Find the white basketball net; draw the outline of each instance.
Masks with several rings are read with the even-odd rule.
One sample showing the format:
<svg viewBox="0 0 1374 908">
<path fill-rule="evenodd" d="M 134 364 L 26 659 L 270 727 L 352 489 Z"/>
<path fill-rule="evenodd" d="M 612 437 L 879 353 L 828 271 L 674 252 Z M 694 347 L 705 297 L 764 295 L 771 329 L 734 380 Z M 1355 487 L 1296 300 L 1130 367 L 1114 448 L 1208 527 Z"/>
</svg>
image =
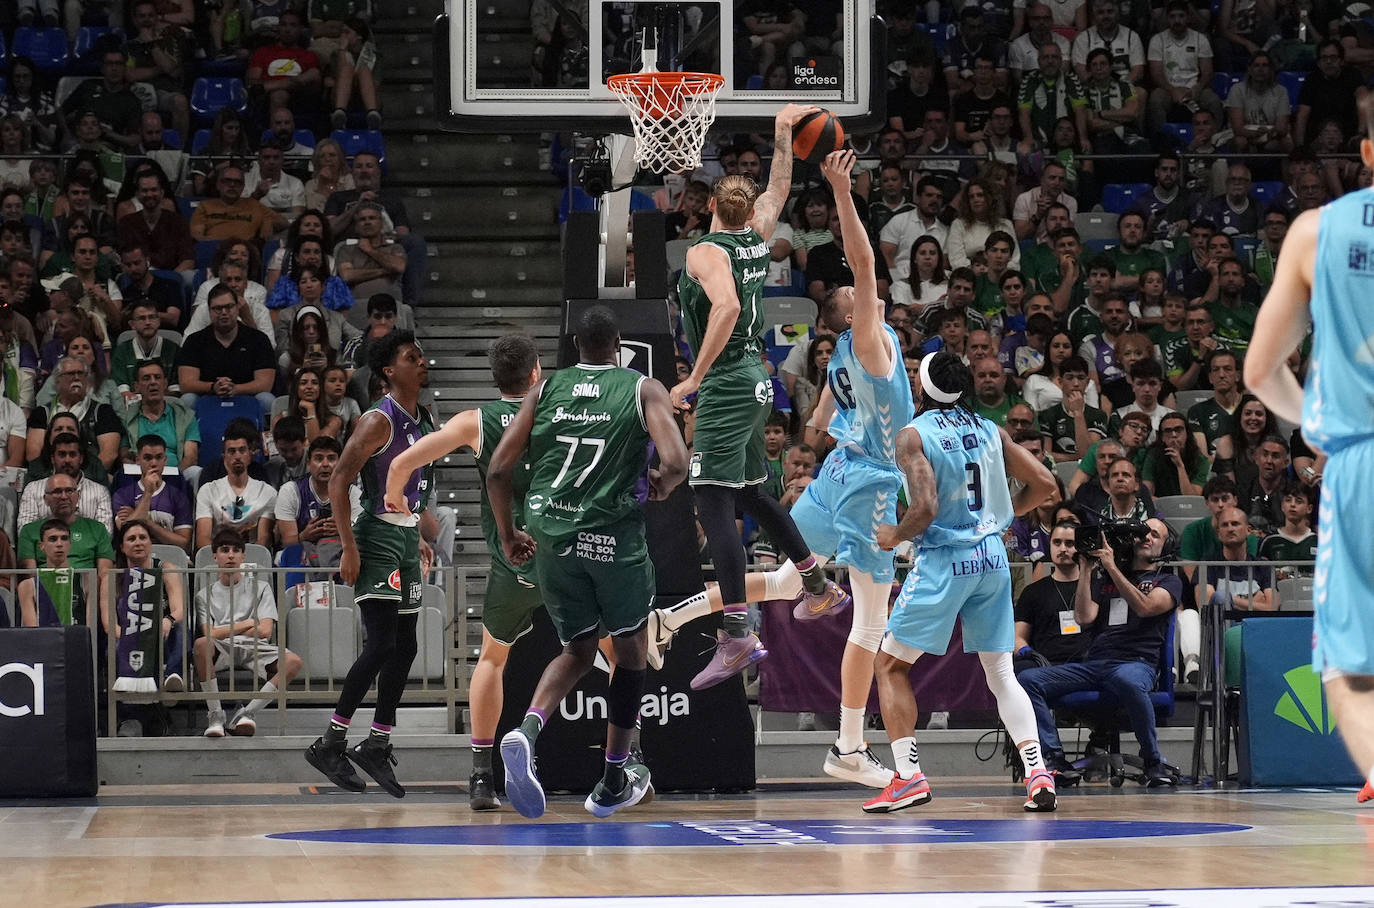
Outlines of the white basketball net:
<svg viewBox="0 0 1374 908">
<path fill-rule="evenodd" d="M 715 98 L 724 81 L 722 76 L 702 73 L 645 73 L 612 77 L 608 84 L 629 111 L 635 139 L 635 159 L 638 164 L 657 173 L 694 171 L 701 164 L 701 153 L 707 133 L 715 118 Z"/>
</svg>

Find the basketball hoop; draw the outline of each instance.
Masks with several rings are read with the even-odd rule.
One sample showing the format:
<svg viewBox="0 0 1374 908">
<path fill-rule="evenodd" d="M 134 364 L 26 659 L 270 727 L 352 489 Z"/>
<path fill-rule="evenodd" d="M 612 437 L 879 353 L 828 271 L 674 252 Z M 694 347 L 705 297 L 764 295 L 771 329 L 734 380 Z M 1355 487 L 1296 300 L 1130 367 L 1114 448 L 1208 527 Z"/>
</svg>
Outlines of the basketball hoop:
<svg viewBox="0 0 1374 908">
<path fill-rule="evenodd" d="M 702 149 L 707 132 L 714 120 L 716 95 L 724 84 L 724 77 L 718 74 L 686 72 L 650 72 L 612 75 L 607 82 L 608 88 L 615 93 L 630 112 L 635 140 L 635 159 L 638 164 L 659 173 L 690 171 L 700 166 Z"/>
</svg>

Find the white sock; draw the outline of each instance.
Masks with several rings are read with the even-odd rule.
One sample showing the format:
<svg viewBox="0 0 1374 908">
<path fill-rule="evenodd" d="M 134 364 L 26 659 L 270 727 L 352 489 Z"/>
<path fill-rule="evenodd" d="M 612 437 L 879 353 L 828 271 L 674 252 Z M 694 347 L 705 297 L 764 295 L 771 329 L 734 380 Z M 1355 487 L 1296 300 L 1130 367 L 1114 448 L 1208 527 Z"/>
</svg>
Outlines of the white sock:
<svg viewBox="0 0 1374 908">
<path fill-rule="evenodd" d="M 663 623 L 666 628 L 672 631 L 676 631 L 686 624 L 697 618 L 711 614 L 711 606 L 707 592 L 703 591 L 693 596 L 688 598 L 665 610 L 663 614 Z"/>
<path fill-rule="evenodd" d="M 896 772 L 902 779 L 909 779 L 921 772 L 916 743 L 914 737 L 903 737 L 891 742 Z"/>
<path fill-rule="evenodd" d="M 840 752 L 846 754 L 856 751 L 863 745 L 863 725 L 865 714 L 864 708 L 852 708 L 841 705 L 840 710 L 840 722 L 837 746 Z"/>
<path fill-rule="evenodd" d="M 209 679 L 201 682 L 202 686 L 206 692 L 216 694 L 218 693 L 218 689 L 217 678 L 213 676 Z M 212 712 L 222 710 L 222 704 L 218 697 L 207 699 L 207 709 Z"/>
<path fill-rule="evenodd" d="M 787 560 L 776 569 L 764 573 L 766 595 L 769 600 L 789 600 L 794 599 L 801 595 L 804 587 L 803 581 L 800 573 L 793 562 Z M 817 556 L 812 553 L 818 565 L 825 565 L 825 559 L 821 556 Z"/>
<path fill-rule="evenodd" d="M 1026 778 L 1029 778 L 1034 772 L 1045 769 L 1040 746 L 1038 741 L 1029 741 L 1018 746 Z"/>
<path fill-rule="evenodd" d="M 251 701 L 243 710 L 244 714 L 250 717 L 255 716 L 260 709 L 271 703 L 273 698 L 267 697 L 261 697 Z M 275 692 L 277 688 L 275 684 L 270 680 L 265 683 L 261 689 L 261 693 L 268 694 Z"/>
</svg>

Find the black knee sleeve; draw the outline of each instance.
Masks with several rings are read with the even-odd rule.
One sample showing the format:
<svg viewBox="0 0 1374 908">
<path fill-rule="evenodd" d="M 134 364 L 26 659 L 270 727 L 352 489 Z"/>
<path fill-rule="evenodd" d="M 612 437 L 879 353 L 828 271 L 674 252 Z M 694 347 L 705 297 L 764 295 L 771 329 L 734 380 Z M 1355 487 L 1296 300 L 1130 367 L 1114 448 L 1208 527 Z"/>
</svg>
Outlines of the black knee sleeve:
<svg viewBox="0 0 1374 908">
<path fill-rule="evenodd" d="M 622 728 L 634 728 L 639 715 L 641 700 L 647 673 L 646 669 L 631 670 L 617 665 L 610 683 L 607 698 L 607 712 L 609 724 Z"/>
<path fill-rule="evenodd" d="M 800 564 L 810 557 L 811 552 L 788 512 L 781 503 L 764 492 L 762 485 L 746 486 L 736 494 L 735 499 L 740 509 L 752 516 L 769 537 L 794 564 Z"/>
<path fill-rule="evenodd" d="M 745 568 L 745 553 L 743 543 L 735 522 L 735 490 L 720 486 L 695 486 L 697 518 L 705 531 L 723 602 L 728 605 L 746 602 L 744 578 Z"/>
</svg>

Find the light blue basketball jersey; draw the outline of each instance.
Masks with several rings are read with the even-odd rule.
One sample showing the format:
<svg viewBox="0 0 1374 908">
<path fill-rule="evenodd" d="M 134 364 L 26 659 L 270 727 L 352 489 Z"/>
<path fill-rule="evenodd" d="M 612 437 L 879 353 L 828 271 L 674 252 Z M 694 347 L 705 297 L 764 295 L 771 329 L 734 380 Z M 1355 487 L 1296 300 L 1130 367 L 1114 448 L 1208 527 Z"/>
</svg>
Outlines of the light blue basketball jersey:
<svg viewBox="0 0 1374 908">
<path fill-rule="evenodd" d="M 919 414 L 911 424 L 920 434 L 924 453 L 933 468 L 938 499 L 937 515 L 920 540 L 922 549 L 940 546 L 972 547 L 988 536 L 1002 533 L 1010 524 L 1014 516 L 1008 485 L 1000 435 L 996 424 L 956 406 L 948 410 L 932 409 Z"/>
<path fill-rule="evenodd" d="M 1343 196 L 1321 208 L 1310 308 L 1314 327 L 1314 338 L 1303 410 L 1303 432 L 1306 438 L 1329 455 L 1358 442 L 1374 438 L 1374 190 L 1364 189 Z"/>
<path fill-rule="evenodd" d="M 895 464 L 896 433 L 912 418 L 914 411 L 910 386 L 900 353 L 900 345 L 894 330 L 885 323 L 882 327 L 890 344 L 892 363 L 887 375 L 875 378 L 865 370 L 853 348 L 852 331 L 846 331 L 838 337 L 828 368 L 827 380 L 835 402 L 835 412 L 828 427 L 828 433 L 837 440 L 837 448 L 885 464 Z"/>
</svg>

